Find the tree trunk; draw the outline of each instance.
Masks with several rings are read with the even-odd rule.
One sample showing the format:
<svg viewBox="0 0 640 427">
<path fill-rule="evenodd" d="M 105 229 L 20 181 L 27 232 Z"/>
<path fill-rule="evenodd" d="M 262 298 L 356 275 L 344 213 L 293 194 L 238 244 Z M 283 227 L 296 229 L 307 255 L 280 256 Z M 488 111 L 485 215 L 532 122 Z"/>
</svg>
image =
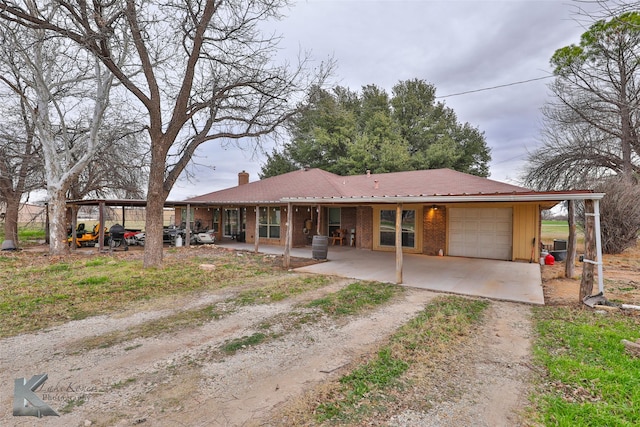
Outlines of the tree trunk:
<svg viewBox="0 0 640 427">
<path fill-rule="evenodd" d="M 5 240 L 12 240 L 16 249 L 18 246 L 18 220 L 19 214 L 20 198 L 9 197 L 5 199 L 6 206 L 4 230 L 5 234 Z"/>
<path fill-rule="evenodd" d="M 48 193 L 50 197 L 49 203 L 50 221 L 50 234 L 49 251 L 51 255 L 63 255 L 67 254 L 69 250 L 67 242 L 67 225 L 66 221 L 67 215 L 65 192 L 58 189 L 53 189 L 49 188 Z"/>
<path fill-rule="evenodd" d="M 147 198 L 145 229 L 145 242 L 143 262 L 143 268 L 158 268 L 162 266 L 163 256 L 163 210 L 165 201 L 167 196 L 164 189 L 164 179 L 165 157 L 156 147 L 152 152 L 152 161 L 150 167 Z"/>
<path fill-rule="evenodd" d="M 586 262 L 587 260 L 596 261 L 595 235 L 595 219 L 593 215 L 594 211 L 594 204 L 593 200 L 585 200 L 585 261 L 583 264 L 583 270 L 579 295 L 579 302 L 583 301 L 584 297 L 592 295 L 594 279 L 594 264 L 590 262 Z"/>
<path fill-rule="evenodd" d="M 573 278 L 575 274 L 576 241 L 576 233 L 575 210 L 575 200 L 568 200 L 568 220 L 569 230 L 567 250 L 567 257 L 565 265 L 565 277 L 569 278 Z"/>
</svg>

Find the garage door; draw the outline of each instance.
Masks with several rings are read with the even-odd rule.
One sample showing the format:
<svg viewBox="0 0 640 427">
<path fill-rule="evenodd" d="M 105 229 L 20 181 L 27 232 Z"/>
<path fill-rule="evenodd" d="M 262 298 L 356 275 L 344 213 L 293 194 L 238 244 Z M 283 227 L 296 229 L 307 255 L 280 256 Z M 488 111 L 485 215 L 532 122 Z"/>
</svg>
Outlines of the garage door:
<svg viewBox="0 0 640 427">
<path fill-rule="evenodd" d="M 512 208 L 449 208 L 449 245 L 448 254 L 454 256 L 507 260 L 511 260 L 512 254 Z"/>
</svg>

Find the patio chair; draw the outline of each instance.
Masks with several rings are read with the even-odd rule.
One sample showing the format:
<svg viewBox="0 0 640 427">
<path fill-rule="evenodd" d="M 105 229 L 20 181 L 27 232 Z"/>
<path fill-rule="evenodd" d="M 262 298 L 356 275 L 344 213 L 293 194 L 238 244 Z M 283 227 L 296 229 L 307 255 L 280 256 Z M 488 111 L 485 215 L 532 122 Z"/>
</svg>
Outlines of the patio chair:
<svg viewBox="0 0 640 427">
<path fill-rule="evenodd" d="M 336 245 L 336 242 L 339 242 L 341 246 L 344 244 L 346 237 L 346 230 L 338 229 L 340 230 L 335 230 L 332 235 L 332 245 Z"/>
</svg>

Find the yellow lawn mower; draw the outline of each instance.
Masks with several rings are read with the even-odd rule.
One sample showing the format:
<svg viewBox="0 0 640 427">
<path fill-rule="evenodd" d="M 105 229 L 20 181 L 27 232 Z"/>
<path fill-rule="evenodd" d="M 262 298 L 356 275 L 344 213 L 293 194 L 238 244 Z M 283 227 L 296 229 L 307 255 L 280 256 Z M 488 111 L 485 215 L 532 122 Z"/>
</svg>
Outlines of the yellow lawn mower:
<svg viewBox="0 0 640 427">
<path fill-rule="evenodd" d="M 86 247 L 94 247 L 99 241 L 100 224 L 98 223 L 95 225 L 92 231 L 86 231 L 84 222 L 77 225 L 76 234 L 76 244 L 78 248 L 85 246 Z M 67 241 L 68 245 L 71 246 L 73 242 L 73 235 L 69 234 Z M 104 237 L 105 235 L 105 246 L 107 241 L 108 233 L 105 227 Z"/>
</svg>

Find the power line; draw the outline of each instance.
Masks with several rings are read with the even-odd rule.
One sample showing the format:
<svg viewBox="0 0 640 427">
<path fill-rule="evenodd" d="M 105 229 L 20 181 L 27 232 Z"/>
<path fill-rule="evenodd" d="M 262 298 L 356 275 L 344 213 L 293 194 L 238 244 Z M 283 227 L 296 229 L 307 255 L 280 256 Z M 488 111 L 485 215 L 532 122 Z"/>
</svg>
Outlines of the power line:
<svg viewBox="0 0 640 427">
<path fill-rule="evenodd" d="M 522 84 L 554 77 L 553 75 L 536 78 L 500 85 L 484 88 L 473 90 L 456 93 L 446 95 L 442 96 L 435 96 L 436 99 L 446 98 L 456 96 L 485 91 L 501 88 Z"/>
</svg>

